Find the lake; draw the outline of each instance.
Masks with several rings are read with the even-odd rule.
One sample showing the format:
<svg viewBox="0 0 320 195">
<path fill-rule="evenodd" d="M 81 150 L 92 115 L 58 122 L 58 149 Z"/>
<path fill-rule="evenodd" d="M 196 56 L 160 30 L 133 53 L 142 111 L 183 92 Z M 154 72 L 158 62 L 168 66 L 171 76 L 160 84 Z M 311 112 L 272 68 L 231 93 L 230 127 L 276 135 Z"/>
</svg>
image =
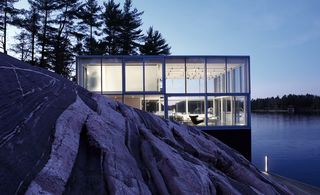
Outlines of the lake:
<svg viewBox="0 0 320 195">
<path fill-rule="evenodd" d="M 252 121 L 252 161 L 260 170 L 264 170 L 264 156 L 268 155 L 269 172 L 277 174 L 313 185 L 320 187 L 320 115 L 309 115 L 287 114 L 253 114 L 251 119 Z"/>
</svg>

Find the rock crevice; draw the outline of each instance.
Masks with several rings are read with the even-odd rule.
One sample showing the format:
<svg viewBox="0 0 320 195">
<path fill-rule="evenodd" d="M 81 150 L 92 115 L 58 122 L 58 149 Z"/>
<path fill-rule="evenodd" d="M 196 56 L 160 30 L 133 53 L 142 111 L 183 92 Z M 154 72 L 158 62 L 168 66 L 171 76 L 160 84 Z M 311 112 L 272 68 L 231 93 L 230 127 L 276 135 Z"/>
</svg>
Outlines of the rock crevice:
<svg viewBox="0 0 320 195">
<path fill-rule="evenodd" d="M 292 194 L 285 185 L 273 181 L 266 177 L 241 155 L 216 139 L 194 128 L 170 121 L 89 92 L 69 81 L 51 72 L 34 67 L 0 53 L 0 122 L 0 192 L 7 194 L 21 193 L 32 194 Z"/>
</svg>

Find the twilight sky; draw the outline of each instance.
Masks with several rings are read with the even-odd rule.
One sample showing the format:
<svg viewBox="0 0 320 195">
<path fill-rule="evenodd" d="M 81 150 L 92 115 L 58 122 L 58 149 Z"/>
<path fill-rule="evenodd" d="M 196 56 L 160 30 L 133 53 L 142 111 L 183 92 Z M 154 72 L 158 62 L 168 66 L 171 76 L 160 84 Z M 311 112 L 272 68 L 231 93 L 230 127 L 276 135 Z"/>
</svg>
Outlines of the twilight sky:
<svg viewBox="0 0 320 195">
<path fill-rule="evenodd" d="M 171 54 L 177 55 L 251 55 L 251 86 L 253 98 L 281 95 L 290 93 L 299 94 L 312 93 L 320 96 L 320 0 L 314 0 L 225 0 L 203 0 L 199 1 L 189 0 L 133 0 L 134 7 L 145 13 L 142 15 L 144 32 L 150 25 L 160 31 L 172 47 Z M 19 5 L 24 7 L 24 1 Z M 123 5 L 123 0 L 119 1 Z"/>
</svg>

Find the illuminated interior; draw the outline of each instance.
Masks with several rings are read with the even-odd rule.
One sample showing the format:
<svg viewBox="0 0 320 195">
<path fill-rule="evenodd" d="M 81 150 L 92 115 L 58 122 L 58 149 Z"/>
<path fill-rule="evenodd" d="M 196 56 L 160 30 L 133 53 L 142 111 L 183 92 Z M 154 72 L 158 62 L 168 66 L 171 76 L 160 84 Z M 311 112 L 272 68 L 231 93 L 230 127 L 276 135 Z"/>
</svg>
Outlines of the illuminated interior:
<svg viewBox="0 0 320 195">
<path fill-rule="evenodd" d="M 198 126 L 203 128 L 213 126 L 246 127 L 250 125 L 249 116 L 250 87 L 249 72 L 249 56 L 152 56 L 80 56 L 77 60 L 77 75 L 78 83 L 90 91 L 105 95 L 118 101 L 129 105 L 135 108 L 150 112 L 159 116 L 165 118 L 189 125 Z"/>
</svg>

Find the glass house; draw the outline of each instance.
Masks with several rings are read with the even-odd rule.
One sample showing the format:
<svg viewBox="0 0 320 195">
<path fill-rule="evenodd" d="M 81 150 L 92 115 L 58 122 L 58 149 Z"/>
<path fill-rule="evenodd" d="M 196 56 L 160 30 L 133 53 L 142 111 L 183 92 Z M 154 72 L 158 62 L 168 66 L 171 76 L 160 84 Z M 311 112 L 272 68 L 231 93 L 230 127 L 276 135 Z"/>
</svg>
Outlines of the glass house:
<svg viewBox="0 0 320 195">
<path fill-rule="evenodd" d="M 189 125 L 196 126 L 204 130 L 227 129 L 250 129 L 250 56 L 77 56 L 77 83 L 92 92 L 101 94 L 139 109 L 147 111 L 164 118 L 172 120 Z"/>
</svg>

